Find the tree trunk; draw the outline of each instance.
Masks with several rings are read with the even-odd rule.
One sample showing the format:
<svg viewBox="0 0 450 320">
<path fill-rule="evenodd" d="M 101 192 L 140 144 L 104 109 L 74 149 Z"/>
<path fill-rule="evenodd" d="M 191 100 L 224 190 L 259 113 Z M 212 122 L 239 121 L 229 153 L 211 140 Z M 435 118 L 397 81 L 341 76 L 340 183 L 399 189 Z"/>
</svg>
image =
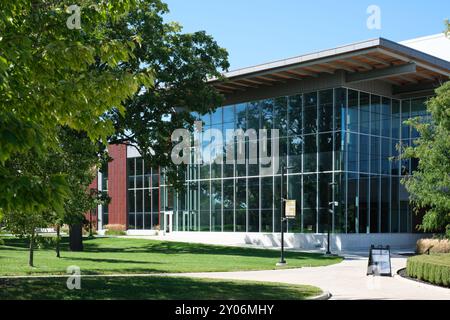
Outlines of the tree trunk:
<svg viewBox="0 0 450 320">
<path fill-rule="evenodd" d="M 31 235 L 30 235 L 29 252 L 29 266 L 32 267 L 34 266 L 34 245 L 35 231 L 33 230 Z"/>
<path fill-rule="evenodd" d="M 70 250 L 76 252 L 83 251 L 82 234 L 82 225 L 81 223 L 79 224 L 74 224 L 70 226 L 69 236 L 70 244 Z"/>
<path fill-rule="evenodd" d="M 56 239 L 56 257 L 59 258 L 60 258 L 60 225 L 57 225 L 56 230 L 57 234 Z"/>
</svg>

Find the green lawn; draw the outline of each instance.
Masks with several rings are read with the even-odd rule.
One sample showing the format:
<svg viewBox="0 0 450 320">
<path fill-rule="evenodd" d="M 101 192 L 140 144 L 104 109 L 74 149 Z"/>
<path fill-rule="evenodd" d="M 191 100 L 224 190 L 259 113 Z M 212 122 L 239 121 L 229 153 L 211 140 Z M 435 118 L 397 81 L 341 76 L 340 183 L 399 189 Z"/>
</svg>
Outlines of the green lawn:
<svg viewBox="0 0 450 320">
<path fill-rule="evenodd" d="M 111 274 L 128 273 L 132 274 L 155 273 L 210 272 L 276 269 L 275 264 L 279 258 L 279 251 L 258 249 L 205 245 L 135 239 L 111 238 L 98 238 L 84 241 L 85 252 L 71 252 L 67 250 L 67 239 L 64 239 L 60 260 L 55 257 L 54 248 L 50 247 L 40 249 L 35 252 L 34 268 L 27 267 L 28 251 L 26 241 L 14 238 L 4 238 L 5 245 L 0 245 L 0 275 L 20 275 L 65 274 L 68 266 L 80 266 L 82 274 Z M 290 268 L 310 266 L 322 266 L 342 262 L 342 257 L 326 257 L 320 254 L 287 252 L 286 257 Z"/>
<path fill-rule="evenodd" d="M 299 300 L 319 295 L 322 291 L 318 288 L 309 286 L 290 285 L 275 283 L 219 280 L 213 280 L 173 277 L 138 277 L 126 278 L 122 277 L 114 278 L 81 278 L 81 290 L 69 290 L 66 286 L 66 279 L 57 278 L 47 279 L 42 278 L 36 279 L 0 279 L 0 300 L 20 300 L 24 299 L 29 300 L 59 300 L 78 299 L 89 300 L 93 299 L 100 300 L 110 299 L 161 300 L 280 300 Z"/>
</svg>

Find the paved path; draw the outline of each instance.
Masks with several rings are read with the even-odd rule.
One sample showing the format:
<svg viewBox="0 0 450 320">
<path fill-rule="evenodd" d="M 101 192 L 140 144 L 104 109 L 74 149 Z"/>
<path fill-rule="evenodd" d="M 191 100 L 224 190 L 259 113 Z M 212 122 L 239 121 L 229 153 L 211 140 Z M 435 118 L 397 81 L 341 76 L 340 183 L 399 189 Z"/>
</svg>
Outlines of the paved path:
<svg viewBox="0 0 450 320">
<path fill-rule="evenodd" d="M 346 256 L 346 258 L 342 263 L 324 267 L 262 271 L 206 273 L 182 274 L 181 276 L 204 278 L 247 280 L 277 282 L 295 284 L 304 284 L 313 285 L 331 293 L 333 299 L 342 299 L 351 300 L 362 299 L 401 300 L 416 299 L 423 300 L 427 299 L 438 300 L 450 300 L 450 289 L 447 289 L 419 283 L 411 280 L 405 279 L 397 275 L 397 271 L 406 266 L 406 257 L 399 256 L 392 258 L 394 277 L 378 277 L 366 276 L 367 266 L 367 258 L 362 256 Z"/>
</svg>

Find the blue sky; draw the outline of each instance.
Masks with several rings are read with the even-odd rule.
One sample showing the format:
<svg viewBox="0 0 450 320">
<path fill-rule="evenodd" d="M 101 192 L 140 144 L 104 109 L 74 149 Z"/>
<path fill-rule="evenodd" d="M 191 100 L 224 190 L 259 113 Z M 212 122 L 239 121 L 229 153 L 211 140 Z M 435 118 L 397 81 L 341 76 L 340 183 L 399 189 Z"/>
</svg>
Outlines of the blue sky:
<svg viewBox="0 0 450 320">
<path fill-rule="evenodd" d="M 184 27 L 184 32 L 192 32 L 204 29 L 215 38 L 221 46 L 226 48 L 230 55 L 231 70 L 330 48 L 372 38 L 381 37 L 396 41 L 400 41 L 441 32 L 444 28 L 444 20 L 450 17 L 450 1 L 446 0 L 342 0 L 338 1 L 325 0 L 164 0 L 169 6 L 171 13 L 166 17 L 166 21 L 179 21 Z M 377 5 L 381 10 L 381 30 L 368 29 L 366 23 L 369 16 L 366 12 L 369 5 Z"/>
</svg>

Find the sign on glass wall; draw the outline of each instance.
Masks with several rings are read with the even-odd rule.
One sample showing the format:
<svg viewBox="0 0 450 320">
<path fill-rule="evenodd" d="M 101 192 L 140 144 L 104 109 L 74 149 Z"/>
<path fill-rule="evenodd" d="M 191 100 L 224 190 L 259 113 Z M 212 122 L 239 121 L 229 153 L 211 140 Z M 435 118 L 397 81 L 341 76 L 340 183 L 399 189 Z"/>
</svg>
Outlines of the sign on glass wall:
<svg viewBox="0 0 450 320">
<path fill-rule="evenodd" d="M 296 217 L 296 200 L 286 200 L 285 203 L 285 214 L 286 218 L 292 219 Z"/>
</svg>

